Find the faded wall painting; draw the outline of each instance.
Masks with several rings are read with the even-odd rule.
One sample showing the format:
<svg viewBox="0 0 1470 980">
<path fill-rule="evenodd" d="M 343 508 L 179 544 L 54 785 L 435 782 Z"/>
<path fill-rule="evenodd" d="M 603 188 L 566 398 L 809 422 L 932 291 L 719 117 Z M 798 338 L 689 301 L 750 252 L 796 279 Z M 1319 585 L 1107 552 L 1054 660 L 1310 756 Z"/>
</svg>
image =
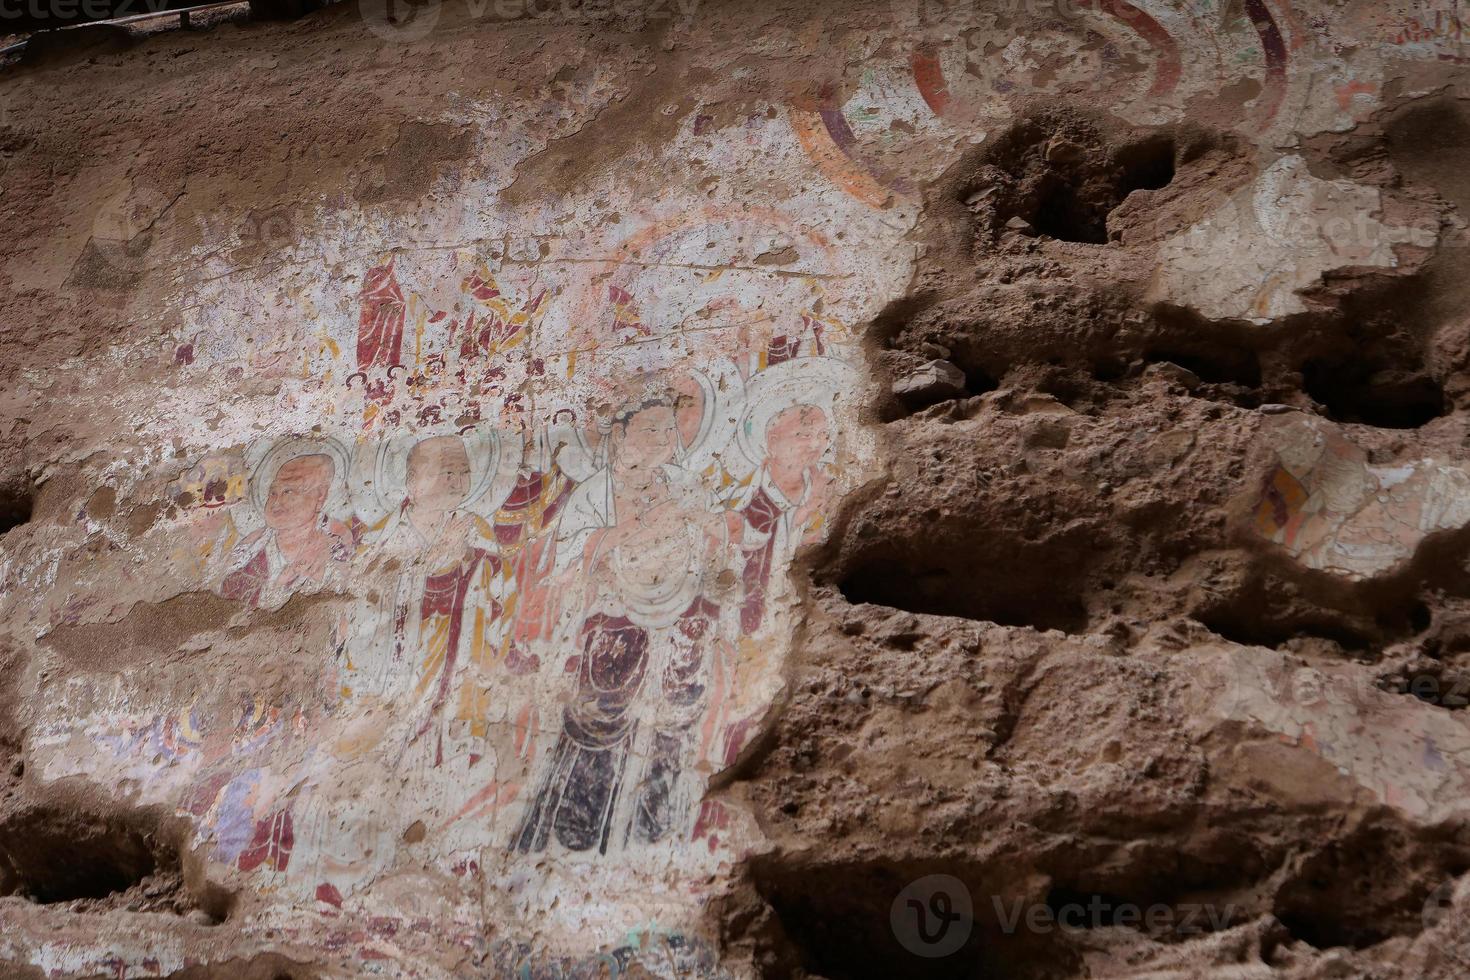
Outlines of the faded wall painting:
<svg viewBox="0 0 1470 980">
<path fill-rule="evenodd" d="M 272 696 L 248 676 L 219 677 L 220 689 L 145 711 L 140 677 L 69 678 L 41 745 L 48 780 L 76 774 L 135 783 L 140 802 L 168 804 L 190 821 L 212 878 L 269 899 L 269 917 L 290 934 L 292 907 L 347 919 L 449 914 L 470 942 L 484 942 L 484 915 L 546 916 L 545 953 L 590 927 L 596 949 L 645 924 L 685 922 L 715 870 L 739 858 L 758 837 L 746 814 L 704 797 L 711 779 L 742 756 L 780 695 L 793 599 L 788 568 L 801 546 L 818 540 L 841 494 L 861 478 L 862 443 L 853 426 L 865 397 L 851 328 L 832 314 L 834 275 L 825 241 L 773 213 L 738 223 L 812 258 L 812 274 L 773 275 L 758 266 L 707 268 L 709 236 L 730 234 L 718 215 L 656 223 L 591 269 L 561 280 L 492 266 L 468 249 L 447 255 L 384 254 L 365 269 L 347 316 L 315 325 L 298 355 L 279 352 L 272 363 L 309 365 L 289 382 L 302 400 L 324 407 L 318 421 L 191 460 L 167 488 L 178 516 L 161 559 L 243 613 L 286 616 L 306 607 L 329 610 L 286 695 Z"/>
<path fill-rule="evenodd" d="M 1240 141 L 1242 183 L 1173 231 L 1153 278 L 1160 301 L 1191 302 L 1200 318 L 1282 325 L 1312 289 L 1349 268 L 1396 270 L 1414 230 L 1377 189 L 1320 175 L 1297 154 L 1312 136 L 1347 131 L 1422 80 L 1417 69 L 1468 57 L 1454 3 L 1129 1 L 989 4 L 902 0 L 788 15 L 755 5 L 713 4 L 664 25 L 448 18 L 425 36 L 383 36 L 349 15 L 290 26 L 245 58 L 251 31 L 216 39 L 246 83 L 296 70 L 297 44 L 326 59 L 317 145 L 283 147 L 267 178 L 194 177 L 193 142 L 172 172 L 96 160 L 96 217 L 34 212 L 31 226 L 65 225 L 86 259 L 59 281 L 88 336 L 60 370 L 27 372 L 9 404 L 50 403 L 58 473 L 117 505 L 109 522 L 81 508 L 40 522 L 0 558 L 0 608 L 34 653 L 23 684 L 25 780 L 30 788 L 84 787 L 128 812 L 159 813 L 187 829 L 186 875 L 232 897 L 225 929 L 177 919 L 157 931 L 128 931 L 99 916 L 83 936 L 0 929 L 0 957 L 55 975 L 146 977 L 278 951 L 355 976 L 718 975 L 705 907 L 768 842 L 728 776 L 759 744 L 786 701 L 803 548 L 824 541 L 852 492 L 881 475 L 865 339 L 889 303 L 922 294 L 920 212 L 926 189 L 1039 100 L 1150 127 L 1204 120 L 1221 142 Z M 1464 468 L 1428 459 L 1385 466 L 1331 428 L 1288 420 L 1270 426 L 1271 467 L 1241 505 L 1252 544 L 1344 581 L 1391 575 L 1427 537 L 1470 522 Z M 1314 220 L 1362 214 L 1371 242 L 1334 241 L 1257 220 L 1268 202 Z M 1216 711 L 1296 734 L 1328 716 L 1230 700 Z M 1059 291 L 1073 289 L 1038 239 L 1034 275 Z M 264 108 L 239 129 L 268 144 L 276 122 Z M 1261 274 L 1307 256 L 1300 276 Z M 359 60 L 337 77 L 339 47 Z"/>
</svg>

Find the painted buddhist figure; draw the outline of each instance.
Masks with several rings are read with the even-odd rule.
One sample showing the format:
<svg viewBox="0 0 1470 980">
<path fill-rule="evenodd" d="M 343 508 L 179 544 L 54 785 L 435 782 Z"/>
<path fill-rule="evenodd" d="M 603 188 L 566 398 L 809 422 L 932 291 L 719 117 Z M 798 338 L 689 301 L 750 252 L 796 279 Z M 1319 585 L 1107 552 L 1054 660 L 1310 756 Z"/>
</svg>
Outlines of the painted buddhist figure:
<svg viewBox="0 0 1470 980">
<path fill-rule="evenodd" d="M 721 765 L 733 765 L 742 748 L 749 743 L 773 693 L 755 679 L 769 673 L 763 657 L 771 631 L 783 629 L 773 612 L 789 589 L 784 574 L 801 546 L 817 540 L 836 492 L 832 475 L 836 466 L 835 399 L 858 384 L 849 366 L 831 357 L 807 357 L 788 360 L 761 372 L 748 383 L 736 441 L 740 454 L 753 469 L 727 501 L 731 539 L 739 553 L 740 586 L 738 652 L 728 683 L 729 696 L 720 700 L 715 757 Z"/>
<path fill-rule="evenodd" d="M 356 367 L 359 372 L 369 372 L 376 368 L 387 368 L 402 364 L 402 348 L 406 308 L 406 301 L 395 274 L 394 261 L 391 259 L 382 265 L 371 268 L 368 272 L 360 296 L 361 304 L 356 349 Z"/>
<path fill-rule="evenodd" d="M 574 680 L 564 707 L 560 733 L 511 845 L 521 852 L 543 851 L 554 837 L 567 850 L 608 852 L 685 830 L 702 786 L 694 771 L 703 746 L 702 727 L 721 650 L 718 606 L 707 597 L 725 557 L 724 527 L 710 497 L 688 473 L 674 464 L 680 441 L 674 398 L 656 396 L 622 411 L 613 423 L 605 466 L 573 491 L 558 539 L 558 563 L 580 554 L 583 601 L 572 638 L 576 653 L 567 666 Z"/>
<path fill-rule="evenodd" d="M 830 423 L 822 407 L 813 405 L 795 405 L 781 410 L 768 424 L 765 438 L 768 454 L 740 506 L 739 545 L 746 557 L 741 577 L 744 593 L 741 609 L 741 634 L 754 635 L 762 625 L 773 569 L 787 564 L 801 544 L 810 541 L 820 527 L 831 492 L 831 480 L 824 463 L 831 447 Z"/>
<path fill-rule="evenodd" d="M 486 754 L 485 723 L 493 681 L 490 674 L 504 647 L 505 580 L 502 560 L 490 522 L 467 508 L 488 488 L 486 473 L 497 461 L 483 458 L 473 462 L 465 440 L 458 436 L 436 436 L 416 442 L 407 454 L 401 504 L 387 521 L 367 553 L 367 576 L 380 584 L 378 628 L 369 650 L 356 665 L 362 691 L 393 702 L 398 757 L 392 764 L 403 772 L 417 772 L 452 765 L 473 766 Z M 484 766 L 493 779 L 493 757 Z M 435 790 L 449 780 L 438 779 Z"/>
<path fill-rule="evenodd" d="M 512 621 L 510 642 L 507 648 L 507 668 L 517 676 L 532 673 L 540 666 L 535 649 L 554 632 L 557 615 L 555 572 L 556 539 L 560 518 L 578 482 L 562 468 L 556 449 L 546 447 L 548 440 L 541 438 L 534 459 L 518 474 L 516 484 L 493 518 L 495 538 L 505 560 L 512 586 L 507 615 Z"/>
<path fill-rule="evenodd" d="M 296 896 L 338 906 L 393 865 L 402 828 L 395 812 L 399 799 L 397 774 L 383 762 L 388 748 L 386 731 L 393 717 L 381 704 L 341 717 L 307 754 L 301 766 L 292 767 L 290 783 L 279 808 L 286 818 L 273 818 L 272 833 L 290 832 L 291 864 L 278 867 L 280 883 Z"/>
<path fill-rule="evenodd" d="M 344 477 L 346 455 L 333 444 L 292 439 L 276 445 L 255 470 L 251 492 L 266 526 L 247 535 L 234 549 L 220 591 L 225 597 L 269 608 L 279 606 L 296 591 L 339 586 L 345 581 L 352 538 L 345 524 L 329 515 L 328 501 Z M 268 487 L 262 496 L 261 483 Z"/>
</svg>

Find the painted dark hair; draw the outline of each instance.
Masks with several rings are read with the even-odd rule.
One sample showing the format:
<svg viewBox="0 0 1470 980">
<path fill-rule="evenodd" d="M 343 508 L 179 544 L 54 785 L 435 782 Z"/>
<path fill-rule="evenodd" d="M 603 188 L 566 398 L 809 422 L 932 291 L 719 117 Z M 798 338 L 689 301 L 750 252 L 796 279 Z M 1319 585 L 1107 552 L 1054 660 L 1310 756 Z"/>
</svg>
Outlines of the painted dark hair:
<svg viewBox="0 0 1470 980">
<path fill-rule="evenodd" d="M 645 399 L 635 404 L 626 406 L 618 411 L 613 418 L 613 425 L 624 430 L 633 417 L 640 413 L 649 409 L 662 407 L 677 411 L 679 401 L 677 396 L 669 395 L 657 395 Z"/>
</svg>

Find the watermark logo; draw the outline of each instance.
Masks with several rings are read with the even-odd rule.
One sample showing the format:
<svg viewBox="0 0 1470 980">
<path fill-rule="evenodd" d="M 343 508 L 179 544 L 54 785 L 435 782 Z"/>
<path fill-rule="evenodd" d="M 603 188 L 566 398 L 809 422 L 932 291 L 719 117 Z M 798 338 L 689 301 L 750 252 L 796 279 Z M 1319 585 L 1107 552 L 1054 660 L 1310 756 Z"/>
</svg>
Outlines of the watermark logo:
<svg viewBox="0 0 1470 980">
<path fill-rule="evenodd" d="M 169 0 L 0 0 L 0 24 L 17 21 L 40 22 L 53 26 L 100 21 L 140 15 L 158 14 L 169 11 Z"/>
<path fill-rule="evenodd" d="M 1242 919 L 1242 911 L 1233 904 L 1180 903 L 1176 904 L 1157 902 L 1146 905 L 1125 901 L 1116 901 L 1099 894 L 1079 895 L 1070 899 L 1028 904 L 1021 899 L 1008 903 L 1000 896 L 992 896 L 992 905 L 1002 933 L 1011 935 L 1021 931 L 1041 935 L 1062 931 L 1082 931 L 1113 927 L 1138 929 L 1153 935 L 1192 936 L 1220 932 Z"/>
<path fill-rule="evenodd" d="M 927 958 L 939 958 L 951 955 L 961 949 L 969 938 L 974 924 L 972 896 L 964 883 L 952 876 L 937 873 L 912 882 L 896 896 L 890 910 L 890 923 L 894 936 L 904 948 L 915 955 Z"/>
<path fill-rule="evenodd" d="M 371 33 L 385 40 L 408 43 L 420 40 L 428 36 L 437 24 L 441 16 L 442 0 L 360 0 L 360 15 Z"/>
<path fill-rule="evenodd" d="M 467 0 L 463 8 L 465 16 L 472 21 L 488 18 L 498 22 L 529 20 L 547 22 L 588 24 L 640 18 L 647 21 L 675 20 L 687 25 L 696 13 L 700 0 Z M 440 22 L 443 0 L 359 0 L 360 15 L 372 33 L 385 40 L 408 43 L 426 38 Z"/>
<path fill-rule="evenodd" d="M 115 194 L 106 201 L 95 217 L 93 227 L 93 237 L 102 241 L 128 243 L 150 231 L 171 206 L 171 200 L 159 191 L 149 188 L 134 189 L 128 188 Z"/>
<path fill-rule="evenodd" d="M 891 8 L 895 15 L 895 26 L 900 29 L 923 30 L 931 36 L 943 38 L 960 33 L 976 25 L 977 11 L 981 11 L 987 17 L 1015 27 L 1025 24 L 1074 23 L 1093 12 L 1093 0 L 990 0 L 981 9 L 971 0 L 892 0 Z"/>
<path fill-rule="evenodd" d="M 116 275 L 126 278 L 139 277 L 147 268 L 147 252 L 151 244 L 155 227 L 172 208 L 174 201 L 155 189 L 130 187 L 115 194 L 105 202 L 94 217 L 92 232 L 92 246 L 97 260 Z"/>
</svg>

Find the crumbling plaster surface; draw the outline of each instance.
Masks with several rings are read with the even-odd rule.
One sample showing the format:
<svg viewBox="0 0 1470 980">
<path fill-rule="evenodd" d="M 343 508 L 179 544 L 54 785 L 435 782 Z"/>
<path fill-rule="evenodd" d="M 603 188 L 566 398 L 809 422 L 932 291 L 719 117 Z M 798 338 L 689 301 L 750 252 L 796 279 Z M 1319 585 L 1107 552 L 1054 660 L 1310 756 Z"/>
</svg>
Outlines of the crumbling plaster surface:
<svg viewBox="0 0 1470 980">
<path fill-rule="evenodd" d="M 16 976 L 1199 976 L 1460 976 L 1469 965 L 1464 705 L 1467 358 L 1462 210 L 1470 206 L 1460 9 L 1451 2 L 704 3 L 520 10 L 444 4 L 401 26 L 348 4 L 287 24 L 229 22 L 202 33 L 88 30 L 40 40 L 0 78 L 6 360 L 0 368 L 0 511 L 30 516 L 0 537 L 0 958 Z M 1210 929 L 1014 930 L 1000 910 L 1104 894 L 1113 902 L 1218 912 Z M 922 958 L 889 911 L 904 886 L 933 872 L 953 876 L 974 896 L 973 936 L 949 958 Z"/>
</svg>

